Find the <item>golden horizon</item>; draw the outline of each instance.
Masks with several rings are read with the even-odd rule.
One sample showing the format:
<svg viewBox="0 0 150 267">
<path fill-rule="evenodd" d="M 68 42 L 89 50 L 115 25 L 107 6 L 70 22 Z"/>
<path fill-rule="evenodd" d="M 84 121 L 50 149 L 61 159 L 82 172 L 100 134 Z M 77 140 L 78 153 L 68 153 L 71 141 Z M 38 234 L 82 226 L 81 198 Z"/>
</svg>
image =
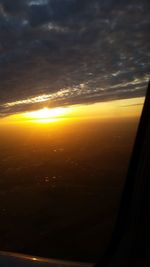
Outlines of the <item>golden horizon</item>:
<svg viewBox="0 0 150 267">
<path fill-rule="evenodd" d="M 1 123 L 6 124 L 19 123 L 49 123 L 56 122 L 58 123 L 62 121 L 73 119 L 97 119 L 121 117 L 135 117 L 139 115 L 142 109 L 144 103 L 145 97 L 141 97 L 137 98 L 134 98 L 118 100 L 115 100 L 107 102 L 101 102 L 90 104 L 80 104 L 68 106 L 64 107 L 65 106 L 52 108 L 45 107 L 38 110 L 25 112 L 17 114 L 11 115 L 1 119 Z"/>
</svg>

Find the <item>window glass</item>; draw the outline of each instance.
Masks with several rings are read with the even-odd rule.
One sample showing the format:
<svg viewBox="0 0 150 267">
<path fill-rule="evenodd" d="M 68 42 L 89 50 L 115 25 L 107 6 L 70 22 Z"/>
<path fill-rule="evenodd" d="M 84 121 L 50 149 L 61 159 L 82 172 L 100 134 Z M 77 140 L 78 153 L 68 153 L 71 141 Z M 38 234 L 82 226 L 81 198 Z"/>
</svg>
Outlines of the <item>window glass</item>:
<svg viewBox="0 0 150 267">
<path fill-rule="evenodd" d="M 123 1 L 108 0 L 104 1 L 74 0 L 34 0 L 8 1 L 0 0 L 0 74 L 1 78 L 0 89 L 0 250 L 18 252 L 51 258 L 56 258 L 76 261 L 95 262 L 103 253 L 110 239 L 118 210 L 120 199 L 142 110 L 147 86 L 149 69 L 149 12 L 150 4 L 149 0 Z"/>
</svg>

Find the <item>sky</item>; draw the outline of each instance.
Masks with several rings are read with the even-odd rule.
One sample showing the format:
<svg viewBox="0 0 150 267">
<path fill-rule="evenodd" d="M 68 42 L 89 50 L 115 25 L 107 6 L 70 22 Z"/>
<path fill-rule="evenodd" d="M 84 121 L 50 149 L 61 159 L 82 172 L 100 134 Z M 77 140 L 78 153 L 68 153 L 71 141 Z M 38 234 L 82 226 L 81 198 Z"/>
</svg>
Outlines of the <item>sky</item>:
<svg viewBox="0 0 150 267">
<path fill-rule="evenodd" d="M 143 97 L 146 91 L 150 70 L 150 49 L 149 36 L 150 22 L 149 18 L 150 2 L 149 0 L 61 0 L 0 0 L 0 113 L 0 117 L 31 111 L 45 107 L 52 107 L 93 104 L 99 102 L 105 102 L 119 99 L 138 98 Z"/>
</svg>

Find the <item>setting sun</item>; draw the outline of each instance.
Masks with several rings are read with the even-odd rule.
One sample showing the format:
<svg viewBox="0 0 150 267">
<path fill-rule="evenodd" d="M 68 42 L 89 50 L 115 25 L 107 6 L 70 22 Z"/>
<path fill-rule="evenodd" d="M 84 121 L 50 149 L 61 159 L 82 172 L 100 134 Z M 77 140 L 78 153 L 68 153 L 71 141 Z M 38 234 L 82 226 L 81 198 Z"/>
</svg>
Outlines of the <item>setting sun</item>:
<svg viewBox="0 0 150 267">
<path fill-rule="evenodd" d="M 52 109 L 44 108 L 40 110 L 26 113 L 26 117 L 30 119 L 41 121 L 49 120 L 61 117 L 65 115 L 67 111 L 66 112 L 66 108 L 65 108 L 59 107 L 61 108 L 54 108 Z"/>
</svg>

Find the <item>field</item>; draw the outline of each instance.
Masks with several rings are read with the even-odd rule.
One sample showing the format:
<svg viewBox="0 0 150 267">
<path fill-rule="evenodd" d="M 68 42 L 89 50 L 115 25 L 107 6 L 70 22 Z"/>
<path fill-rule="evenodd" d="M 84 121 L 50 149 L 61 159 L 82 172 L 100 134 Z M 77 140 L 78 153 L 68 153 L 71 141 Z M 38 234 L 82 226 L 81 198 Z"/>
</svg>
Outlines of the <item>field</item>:
<svg viewBox="0 0 150 267">
<path fill-rule="evenodd" d="M 135 137 L 138 122 L 138 118 L 120 118 L 122 119 L 100 120 L 89 120 L 69 122 L 63 123 L 59 125 L 52 124 L 40 126 L 1 126 L 0 133 L 0 250 L 12 251 L 47 257 L 81 261 L 94 261 L 102 255 L 110 239 L 116 216 L 120 201 L 121 194 Z"/>
</svg>

